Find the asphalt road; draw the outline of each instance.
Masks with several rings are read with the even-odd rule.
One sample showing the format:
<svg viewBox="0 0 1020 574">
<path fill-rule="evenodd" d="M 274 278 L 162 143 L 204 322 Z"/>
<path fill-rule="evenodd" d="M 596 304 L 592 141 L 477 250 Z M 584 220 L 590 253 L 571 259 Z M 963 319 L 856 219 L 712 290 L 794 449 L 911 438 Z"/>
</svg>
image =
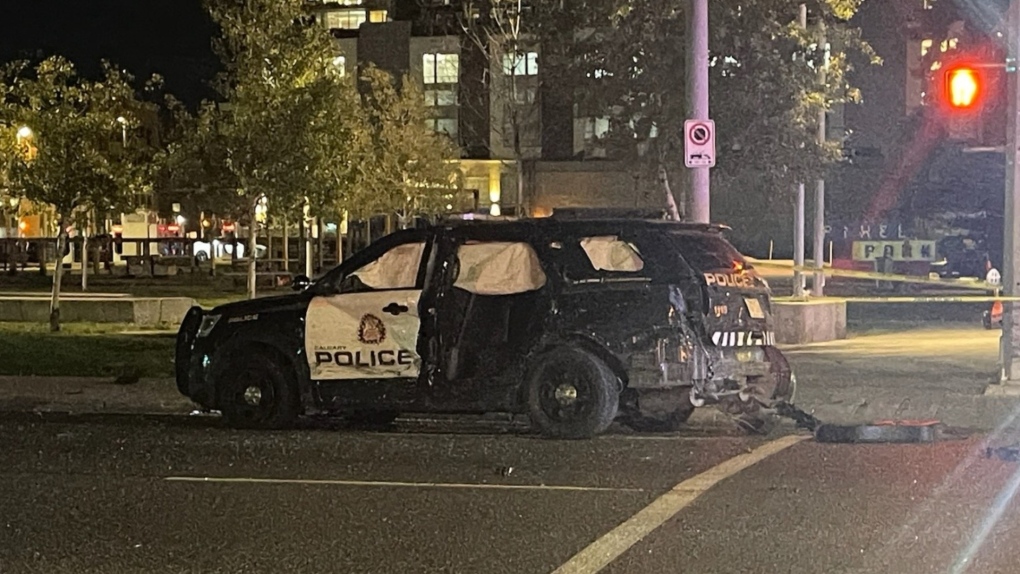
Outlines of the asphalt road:
<svg viewBox="0 0 1020 574">
<path fill-rule="evenodd" d="M 547 441 L 505 429 L 451 428 L 452 432 L 361 432 L 323 428 L 271 433 L 226 431 L 210 418 L 77 417 L 7 413 L 0 422 L 0 572 L 79 573 L 212 572 L 496 573 L 849 572 L 1020 572 L 1020 558 L 1013 550 L 1020 523 L 1011 495 L 1020 481 L 1020 465 L 981 457 L 984 436 L 933 445 L 868 446 L 821 445 L 789 435 L 749 438 L 710 428 L 663 436 L 611 435 L 590 442 Z"/>
</svg>

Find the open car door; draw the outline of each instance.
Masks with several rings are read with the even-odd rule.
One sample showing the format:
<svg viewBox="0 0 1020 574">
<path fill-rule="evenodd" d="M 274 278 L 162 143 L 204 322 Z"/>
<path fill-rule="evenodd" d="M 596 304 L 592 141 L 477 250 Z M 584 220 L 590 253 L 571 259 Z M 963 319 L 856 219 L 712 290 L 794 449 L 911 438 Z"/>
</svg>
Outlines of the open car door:
<svg viewBox="0 0 1020 574">
<path fill-rule="evenodd" d="M 342 405 L 396 403 L 414 401 L 422 363 L 417 351 L 420 328 L 419 301 L 423 290 L 426 238 L 420 234 L 411 234 L 403 242 L 373 246 L 337 279 L 336 292 L 313 297 L 306 314 L 305 347 L 312 381 L 317 382 L 322 400 Z"/>
</svg>

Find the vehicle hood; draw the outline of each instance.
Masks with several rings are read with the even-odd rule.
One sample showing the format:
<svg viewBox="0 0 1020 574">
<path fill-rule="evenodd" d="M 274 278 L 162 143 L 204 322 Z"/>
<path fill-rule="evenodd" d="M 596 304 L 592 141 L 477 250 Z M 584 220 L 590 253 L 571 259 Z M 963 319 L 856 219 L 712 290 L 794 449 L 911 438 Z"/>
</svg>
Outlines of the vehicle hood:
<svg viewBox="0 0 1020 574">
<path fill-rule="evenodd" d="M 254 314 L 258 313 L 290 310 L 305 305 L 309 297 L 303 293 L 296 293 L 279 296 L 265 297 L 234 302 L 218 306 L 212 310 L 209 314 L 220 315 L 230 317 Z"/>
</svg>

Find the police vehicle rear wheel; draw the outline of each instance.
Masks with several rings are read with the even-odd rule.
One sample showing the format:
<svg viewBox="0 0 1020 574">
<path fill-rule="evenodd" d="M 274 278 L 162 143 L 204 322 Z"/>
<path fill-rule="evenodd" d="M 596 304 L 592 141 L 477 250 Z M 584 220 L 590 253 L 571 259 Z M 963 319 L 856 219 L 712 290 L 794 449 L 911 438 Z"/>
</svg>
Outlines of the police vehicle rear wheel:
<svg viewBox="0 0 1020 574">
<path fill-rule="evenodd" d="M 234 368 L 230 369 L 220 389 L 220 409 L 227 424 L 235 428 L 258 429 L 275 429 L 289 427 L 296 421 L 299 411 L 299 398 L 296 386 L 280 367 L 268 358 L 256 355 L 249 355 L 234 363 Z"/>
<path fill-rule="evenodd" d="M 528 406 L 532 423 L 543 435 L 554 438 L 576 439 L 589 438 L 606 430 L 616 417 L 620 395 L 619 380 L 610 368 L 596 356 L 582 349 L 571 347 L 559 347 L 541 356 L 528 376 Z"/>
</svg>

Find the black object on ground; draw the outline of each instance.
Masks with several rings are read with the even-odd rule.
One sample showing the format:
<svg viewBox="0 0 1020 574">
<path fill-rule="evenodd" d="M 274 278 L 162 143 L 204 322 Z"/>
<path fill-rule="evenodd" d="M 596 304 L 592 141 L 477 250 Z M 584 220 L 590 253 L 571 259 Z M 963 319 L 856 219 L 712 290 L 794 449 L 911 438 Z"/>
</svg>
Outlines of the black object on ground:
<svg viewBox="0 0 1020 574">
<path fill-rule="evenodd" d="M 812 415 L 789 403 L 783 402 L 776 405 L 776 413 L 780 416 L 794 420 L 797 428 L 802 428 L 814 432 L 822 423 Z"/>
</svg>

